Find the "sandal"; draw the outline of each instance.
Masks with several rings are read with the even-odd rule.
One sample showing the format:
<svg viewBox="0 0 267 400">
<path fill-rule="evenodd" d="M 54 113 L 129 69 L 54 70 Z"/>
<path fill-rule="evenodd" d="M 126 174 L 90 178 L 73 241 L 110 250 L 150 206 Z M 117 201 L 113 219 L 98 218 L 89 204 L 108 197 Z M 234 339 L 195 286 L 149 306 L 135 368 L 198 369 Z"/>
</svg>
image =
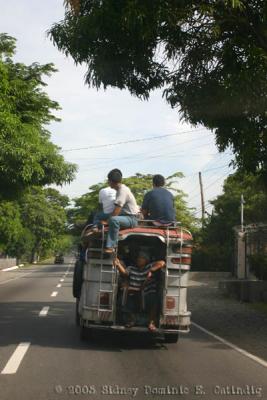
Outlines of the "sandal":
<svg viewBox="0 0 267 400">
<path fill-rule="evenodd" d="M 104 251 L 105 254 L 114 254 L 116 251 L 116 249 L 114 248 L 105 248 Z"/>
</svg>

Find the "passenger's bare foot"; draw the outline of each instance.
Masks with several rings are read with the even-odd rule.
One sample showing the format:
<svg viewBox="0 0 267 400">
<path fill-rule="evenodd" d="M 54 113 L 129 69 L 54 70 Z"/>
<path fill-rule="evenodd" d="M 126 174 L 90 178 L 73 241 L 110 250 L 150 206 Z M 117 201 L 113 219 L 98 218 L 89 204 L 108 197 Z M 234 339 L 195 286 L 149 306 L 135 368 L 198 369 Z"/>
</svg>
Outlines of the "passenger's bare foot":
<svg viewBox="0 0 267 400">
<path fill-rule="evenodd" d="M 107 226 L 108 225 L 108 221 L 105 220 L 101 220 L 100 222 L 102 225 Z"/>
<path fill-rule="evenodd" d="M 104 251 L 105 254 L 114 254 L 115 252 L 115 248 L 105 248 Z"/>
<path fill-rule="evenodd" d="M 151 332 L 155 332 L 157 329 L 153 321 L 151 321 L 148 327 L 148 330 Z"/>
<path fill-rule="evenodd" d="M 88 236 L 90 236 L 94 234 L 99 232 L 99 228 L 98 227 L 94 227 L 90 229 L 91 230 L 86 231 L 84 235 L 87 237 Z"/>
</svg>

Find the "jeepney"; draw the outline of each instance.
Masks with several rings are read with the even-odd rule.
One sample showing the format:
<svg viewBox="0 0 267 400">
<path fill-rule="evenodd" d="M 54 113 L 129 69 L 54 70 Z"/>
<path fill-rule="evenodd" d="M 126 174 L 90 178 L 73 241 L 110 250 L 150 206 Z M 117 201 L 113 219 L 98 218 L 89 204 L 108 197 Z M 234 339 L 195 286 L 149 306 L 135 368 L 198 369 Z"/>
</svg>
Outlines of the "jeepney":
<svg viewBox="0 0 267 400">
<path fill-rule="evenodd" d="M 86 228 L 83 235 L 85 246 L 85 261 L 83 265 L 81 279 L 81 289 L 78 294 L 73 293 L 77 297 L 76 322 L 80 327 L 81 339 L 87 338 L 89 332 L 94 330 L 142 332 L 160 337 L 167 343 L 176 343 L 179 337 L 179 332 L 189 332 L 191 314 L 187 307 L 187 296 L 188 276 L 190 268 L 192 251 L 192 236 L 190 232 L 177 224 L 169 226 L 155 226 L 149 221 L 140 221 L 136 228 L 128 229 L 122 229 L 119 234 L 119 238 L 117 255 L 128 265 L 132 265 L 139 251 L 144 250 L 150 254 L 151 261 L 166 260 L 166 267 L 157 273 L 157 281 L 159 301 L 157 324 L 157 333 L 148 332 L 147 323 L 148 316 L 141 310 L 137 317 L 136 326 L 126 329 L 122 308 L 123 288 L 120 275 L 113 263 L 114 256 L 104 255 L 104 245 L 107 228 L 103 227 L 102 232 L 95 235 L 86 241 Z"/>
</svg>

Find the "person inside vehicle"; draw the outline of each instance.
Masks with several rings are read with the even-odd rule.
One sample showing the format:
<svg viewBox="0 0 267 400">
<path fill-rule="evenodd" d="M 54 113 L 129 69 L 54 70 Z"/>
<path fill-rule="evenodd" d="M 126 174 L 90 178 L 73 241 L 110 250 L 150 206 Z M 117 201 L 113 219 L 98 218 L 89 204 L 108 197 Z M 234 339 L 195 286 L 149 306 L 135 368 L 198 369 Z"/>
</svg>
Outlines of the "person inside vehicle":
<svg viewBox="0 0 267 400">
<path fill-rule="evenodd" d="M 137 265 L 125 267 L 124 263 L 117 258 L 114 260 L 114 264 L 120 272 L 120 274 L 128 279 L 127 296 L 127 300 L 125 308 L 130 314 L 130 318 L 126 325 L 129 328 L 135 325 L 135 314 L 139 312 L 143 307 L 149 318 L 148 330 L 152 332 L 157 331 L 156 324 L 158 307 L 159 303 L 159 299 L 157 291 L 157 281 L 155 275 L 156 272 L 165 267 L 166 263 L 162 260 L 151 263 L 149 255 L 145 251 L 140 251 L 137 257 L 136 264 Z"/>
<path fill-rule="evenodd" d="M 153 177 L 153 189 L 145 194 L 143 202 L 141 209 L 143 215 L 145 219 L 149 219 L 157 222 L 163 225 L 168 224 L 176 220 L 174 204 L 174 198 L 171 192 L 164 187 L 165 183 L 165 178 L 161 175 L 158 174 Z"/>
</svg>

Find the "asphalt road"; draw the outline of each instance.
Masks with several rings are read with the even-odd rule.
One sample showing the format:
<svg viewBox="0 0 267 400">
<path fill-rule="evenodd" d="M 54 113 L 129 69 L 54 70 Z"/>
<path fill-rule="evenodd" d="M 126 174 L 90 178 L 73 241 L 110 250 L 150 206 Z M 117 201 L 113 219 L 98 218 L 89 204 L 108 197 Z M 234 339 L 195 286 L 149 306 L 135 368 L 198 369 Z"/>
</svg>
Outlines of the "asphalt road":
<svg viewBox="0 0 267 400">
<path fill-rule="evenodd" d="M 98 399 L 160 399 L 164 398 L 173 399 L 181 398 L 190 399 L 243 399 L 260 398 L 267 399 L 267 366 L 258 359 L 252 359 L 253 355 L 242 354 L 196 326 L 192 326 L 191 332 L 181 337 L 178 344 L 167 345 L 155 344 L 136 338 L 122 338 L 118 336 L 97 335 L 94 339 L 85 343 L 80 341 L 79 331 L 74 322 L 75 301 L 72 297 L 72 279 L 73 267 L 71 263 L 57 266 L 50 265 L 6 273 L 0 271 L 0 400 L 23 400 L 87 398 Z"/>
</svg>

